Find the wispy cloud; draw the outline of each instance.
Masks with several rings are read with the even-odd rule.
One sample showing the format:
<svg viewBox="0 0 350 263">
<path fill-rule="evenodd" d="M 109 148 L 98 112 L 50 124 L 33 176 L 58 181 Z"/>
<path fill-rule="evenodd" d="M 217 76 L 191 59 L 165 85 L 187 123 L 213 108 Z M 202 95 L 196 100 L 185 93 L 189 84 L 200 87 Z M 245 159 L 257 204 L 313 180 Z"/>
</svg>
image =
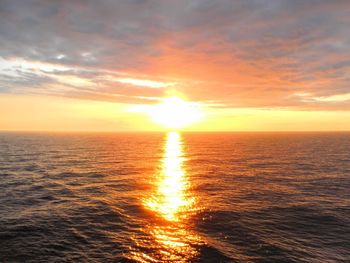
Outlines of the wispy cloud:
<svg viewBox="0 0 350 263">
<path fill-rule="evenodd" d="M 319 97 L 315 97 L 314 100 L 324 102 L 340 102 L 349 101 L 350 103 L 350 93 L 346 93 L 346 94 L 335 95 L 329 96 Z"/>
<path fill-rule="evenodd" d="M 124 78 L 119 78 L 115 80 L 121 83 L 128 84 L 130 84 L 136 86 L 144 87 L 157 88 L 163 88 L 171 86 L 172 86 L 176 83 L 169 83 L 157 81 L 150 80 L 144 79 L 125 78 Z"/>
</svg>

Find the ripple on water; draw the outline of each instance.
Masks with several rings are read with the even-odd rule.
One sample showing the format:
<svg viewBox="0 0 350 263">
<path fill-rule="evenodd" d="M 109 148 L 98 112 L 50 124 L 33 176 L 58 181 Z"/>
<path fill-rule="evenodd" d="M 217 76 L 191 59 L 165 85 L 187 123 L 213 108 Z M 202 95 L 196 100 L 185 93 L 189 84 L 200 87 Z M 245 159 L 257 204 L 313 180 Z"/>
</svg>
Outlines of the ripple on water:
<svg viewBox="0 0 350 263">
<path fill-rule="evenodd" d="M 159 134 L 58 134 L 25 135 L 0 133 L 0 262 L 315 262 L 348 262 L 350 257 L 350 193 L 349 134 L 190 134 L 166 136 Z"/>
</svg>

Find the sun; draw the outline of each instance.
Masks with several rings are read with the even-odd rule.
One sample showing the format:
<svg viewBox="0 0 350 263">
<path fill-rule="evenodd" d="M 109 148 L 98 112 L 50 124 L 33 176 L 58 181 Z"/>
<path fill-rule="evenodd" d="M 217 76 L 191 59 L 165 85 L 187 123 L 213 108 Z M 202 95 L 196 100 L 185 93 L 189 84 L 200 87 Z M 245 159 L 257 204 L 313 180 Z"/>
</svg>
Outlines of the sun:
<svg viewBox="0 0 350 263">
<path fill-rule="evenodd" d="M 171 97 L 163 100 L 163 102 L 159 104 L 154 106 L 149 113 L 152 119 L 157 123 L 161 125 L 166 128 L 175 129 L 180 129 L 190 125 L 199 121 L 203 118 L 204 115 L 201 109 L 200 104 L 186 101 L 178 97 Z"/>
</svg>

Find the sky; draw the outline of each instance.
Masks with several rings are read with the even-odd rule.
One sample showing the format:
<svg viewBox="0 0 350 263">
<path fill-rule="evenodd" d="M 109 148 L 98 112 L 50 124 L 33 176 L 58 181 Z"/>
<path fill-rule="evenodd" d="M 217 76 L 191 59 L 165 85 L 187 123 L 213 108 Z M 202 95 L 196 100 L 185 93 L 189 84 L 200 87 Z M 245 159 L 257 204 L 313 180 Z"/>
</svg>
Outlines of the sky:
<svg viewBox="0 0 350 263">
<path fill-rule="evenodd" d="M 153 122 L 145 110 L 161 103 L 164 98 L 177 96 L 197 105 L 205 115 L 201 120 L 188 126 L 185 130 L 216 131 L 277 131 L 350 130 L 350 2 L 337 0 L 332 1 L 312 0 L 244 0 L 240 1 L 200 0 L 155 1 L 151 0 L 99 1 L 64 1 L 0 0 L 0 130 L 118 131 L 163 130 L 162 125 Z"/>
</svg>

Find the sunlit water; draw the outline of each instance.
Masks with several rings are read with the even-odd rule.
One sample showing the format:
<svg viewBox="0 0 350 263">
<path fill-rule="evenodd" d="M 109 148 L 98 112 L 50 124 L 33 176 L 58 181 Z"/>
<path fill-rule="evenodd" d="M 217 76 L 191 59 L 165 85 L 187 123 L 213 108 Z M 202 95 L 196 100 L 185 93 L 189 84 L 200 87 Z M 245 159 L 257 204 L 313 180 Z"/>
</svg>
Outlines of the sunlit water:
<svg viewBox="0 0 350 263">
<path fill-rule="evenodd" d="M 262 133 L 258 134 L 242 133 L 193 133 L 183 134 L 172 132 L 167 134 L 42 134 L 0 133 L 0 262 L 346 262 L 350 261 L 350 133 Z"/>
<path fill-rule="evenodd" d="M 193 233 L 186 223 L 187 219 L 195 210 L 195 198 L 190 192 L 189 182 L 184 165 L 184 156 L 181 136 L 175 132 L 170 132 L 166 140 L 161 170 L 157 175 L 155 179 L 155 189 L 151 196 L 146 198 L 144 201 L 145 208 L 151 210 L 159 219 L 158 223 L 152 224 L 149 228 L 149 232 L 152 239 L 146 246 L 155 248 L 152 253 L 146 253 L 142 250 L 134 252 L 134 258 L 140 262 L 159 261 L 170 261 L 185 262 L 189 261 L 197 256 L 197 252 L 195 245 L 200 245 L 200 238 Z"/>
</svg>

